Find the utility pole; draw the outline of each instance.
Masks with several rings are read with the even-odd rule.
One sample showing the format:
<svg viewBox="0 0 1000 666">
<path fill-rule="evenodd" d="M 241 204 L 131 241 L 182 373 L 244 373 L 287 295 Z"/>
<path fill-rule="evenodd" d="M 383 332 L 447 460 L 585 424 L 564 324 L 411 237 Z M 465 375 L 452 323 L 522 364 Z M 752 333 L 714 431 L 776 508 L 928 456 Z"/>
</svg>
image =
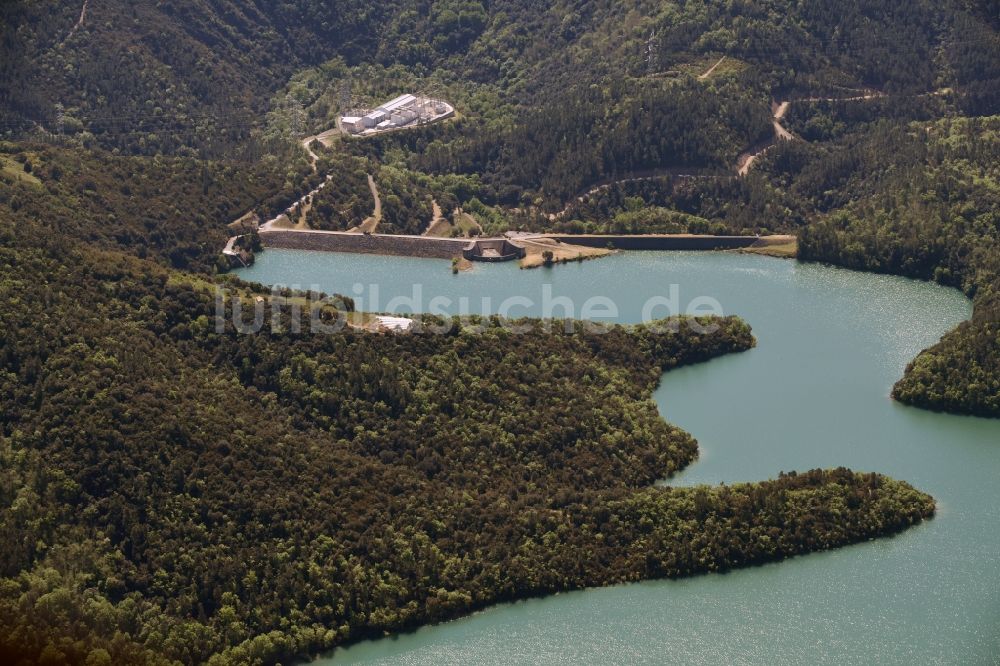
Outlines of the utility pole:
<svg viewBox="0 0 1000 666">
<path fill-rule="evenodd" d="M 353 106 L 352 85 L 350 79 L 346 79 L 340 84 L 339 97 L 339 112 L 341 116 L 346 115 L 353 110 Z"/>
<path fill-rule="evenodd" d="M 645 55 L 647 74 L 654 74 L 658 69 L 658 46 L 656 38 L 656 31 L 653 29 L 646 44 Z"/>
<path fill-rule="evenodd" d="M 57 135 L 61 137 L 64 133 L 65 113 L 64 106 L 60 103 L 55 104 L 56 118 L 56 129 Z"/>
<path fill-rule="evenodd" d="M 301 102 L 297 99 L 293 99 L 290 105 L 290 130 L 293 139 L 299 137 L 303 132 L 305 121 L 305 112 Z"/>
</svg>

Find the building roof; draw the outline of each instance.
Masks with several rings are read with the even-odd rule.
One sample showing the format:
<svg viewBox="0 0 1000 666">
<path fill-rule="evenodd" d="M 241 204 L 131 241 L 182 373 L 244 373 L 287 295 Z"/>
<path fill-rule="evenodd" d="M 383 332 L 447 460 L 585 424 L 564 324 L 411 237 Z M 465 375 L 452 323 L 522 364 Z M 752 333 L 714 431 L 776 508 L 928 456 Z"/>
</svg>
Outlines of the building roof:
<svg viewBox="0 0 1000 666">
<path fill-rule="evenodd" d="M 406 331 L 410 329 L 414 322 L 412 319 L 407 318 L 383 316 L 376 317 L 378 324 L 382 327 L 392 331 Z"/>
<path fill-rule="evenodd" d="M 341 118 L 342 122 L 351 124 L 359 122 L 363 118 L 355 116 L 344 116 Z"/>
<path fill-rule="evenodd" d="M 379 107 L 382 110 L 386 112 L 390 112 L 402 107 L 409 105 L 416 101 L 416 97 L 411 94 L 405 94 L 394 99 Z"/>
</svg>

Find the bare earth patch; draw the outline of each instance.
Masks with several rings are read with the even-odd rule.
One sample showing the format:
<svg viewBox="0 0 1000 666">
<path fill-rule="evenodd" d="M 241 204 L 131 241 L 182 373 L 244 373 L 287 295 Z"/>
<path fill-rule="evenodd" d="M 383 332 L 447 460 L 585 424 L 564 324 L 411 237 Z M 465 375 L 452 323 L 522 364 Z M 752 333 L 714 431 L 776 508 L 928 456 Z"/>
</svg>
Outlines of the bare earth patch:
<svg viewBox="0 0 1000 666">
<path fill-rule="evenodd" d="M 545 252 L 552 252 L 552 263 L 563 263 L 571 261 L 580 261 L 594 259 L 610 255 L 614 250 L 573 245 L 564 243 L 548 238 L 535 238 L 531 239 L 518 239 L 518 243 L 524 245 L 528 255 L 519 263 L 522 268 L 535 268 L 545 265 Z"/>
<path fill-rule="evenodd" d="M 290 219 L 287 215 L 283 214 L 273 221 L 270 227 L 271 229 L 288 230 L 292 230 L 296 228 L 295 224 Z"/>
<path fill-rule="evenodd" d="M 738 251 L 745 253 L 757 254 L 782 258 L 796 258 L 798 254 L 798 245 L 797 238 L 793 236 L 780 235 L 760 238 L 753 246 Z"/>
<path fill-rule="evenodd" d="M 427 229 L 423 235 L 433 237 L 451 237 L 452 227 L 449 221 L 443 215 L 440 206 L 436 200 L 432 200 L 433 218 Z"/>
</svg>

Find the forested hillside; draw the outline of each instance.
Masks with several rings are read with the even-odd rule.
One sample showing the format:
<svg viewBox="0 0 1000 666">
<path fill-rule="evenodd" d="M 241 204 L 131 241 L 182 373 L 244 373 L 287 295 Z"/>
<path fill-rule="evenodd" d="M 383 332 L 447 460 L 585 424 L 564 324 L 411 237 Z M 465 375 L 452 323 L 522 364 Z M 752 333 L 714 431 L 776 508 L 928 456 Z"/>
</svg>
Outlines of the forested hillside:
<svg viewBox="0 0 1000 666">
<path fill-rule="evenodd" d="M 488 93 L 507 113 L 536 108 L 542 116 L 563 115 L 572 120 L 574 105 L 564 106 L 567 91 L 581 97 L 590 85 L 630 80 L 668 88 L 681 76 L 701 72 L 721 54 L 732 62 L 720 73 L 744 71 L 743 81 L 760 111 L 766 109 L 768 93 L 775 90 L 822 91 L 846 87 L 872 87 L 892 92 L 925 92 L 945 86 L 964 90 L 967 113 L 997 112 L 998 48 L 991 4 L 981 1 L 880 0 L 875 3 L 820 0 L 800 4 L 770 0 L 723 5 L 706 2 L 554 2 L 544 6 L 522 0 L 405 0 L 396 4 L 303 0 L 287 3 L 103 1 L 51 6 L 33 2 L 7 2 L 0 6 L 0 107 L 4 129 L 41 129 L 105 146 L 146 153 L 194 150 L 211 155 L 251 140 L 274 92 L 298 70 L 338 57 L 348 69 L 348 89 L 364 92 L 367 67 L 400 68 L 424 86 L 464 88 L 463 96 Z M 323 66 L 320 78 L 298 93 L 292 129 L 304 133 L 319 122 L 325 130 L 342 103 L 345 82 L 338 67 Z M 716 122 L 742 122 L 730 114 L 751 114 L 732 106 L 715 115 Z M 629 88 L 620 88 L 610 103 L 630 103 Z M 663 114 L 675 118 L 700 111 L 697 106 Z M 662 127 L 649 138 L 661 140 Z"/>
<path fill-rule="evenodd" d="M 138 256 L 156 258 L 178 268 L 211 271 L 228 235 L 224 222 L 235 219 L 251 208 L 273 200 L 283 202 L 286 168 L 276 160 L 261 161 L 252 165 L 210 162 L 181 157 L 147 158 L 117 156 L 103 151 L 81 151 L 41 144 L 0 144 L 0 164 L 7 167 L 0 172 L 0 204 L 45 227 L 52 234 L 131 252 Z M 303 163 L 293 180 L 305 180 L 309 167 Z M 30 180 L 20 176 L 30 173 Z"/>
<path fill-rule="evenodd" d="M 1000 417 L 1000 36 L 995 0 L 652 1 L 402 0 L 398 3 L 96 0 L 55 4 L 19 0 L 0 3 L 0 558 L 0 663 L 272 663 L 301 658 L 346 642 L 469 612 L 498 601 L 594 585 L 730 569 L 865 540 L 907 527 L 933 514 L 934 500 L 900 481 L 842 470 L 785 475 L 773 481 L 719 488 L 650 488 L 695 459 L 695 442 L 660 418 L 650 396 L 663 370 L 749 349 L 755 343 L 747 323 L 728 317 L 713 334 L 656 335 L 649 327 L 619 328 L 604 336 L 507 332 L 493 320 L 478 335 L 457 325 L 449 335 L 376 335 L 351 329 L 326 337 L 280 329 L 249 336 L 214 328 L 215 287 L 225 285 L 251 303 L 269 293 L 221 274 L 216 261 L 234 220 L 250 210 L 267 220 L 333 175 L 310 205 L 309 224 L 326 229 L 352 228 L 370 214 L 369 175 L 383 194 L 384 232 L 421 233 L 438 203 L 494 233 L 513 228 L 583 232 L 798 233 L 804 259 L 943 282 L 975 297 L 975 318 L 918 358 L 894 391 L 898 399 L 924 407 Z M 312 164 L 299 142 L 334 125 L 338 113 L 411 90 L 445 97 L 459 110 L 450 122 L 362 142 L 334 136 Z M 785 124 L 795 137 L 768 150 L 745 177 L 735 175 L 739 155 L 768 143 L 777 101 L 791 101 Z"/>
<path fill-rule="evenodd" d="M 814 182 L 810 196 L 828 198 L 830 179 L 839 180 L 838 189 L 855 193 L 819 222 L 802 229 L 801 253 L 804 258 L 830 261 L 853 268 L 906 275 L 957 286 L 976 299 L 974 320 L 948 335 L 939 345 L 918 357 L 894 391 L 895 398 L 918 406 L 970 414 L 1000 416 L 1000 239 L 1000 116 L 982 119 L 962 119 L 904 125 L 881 124 L 871 132 L 834 147 L 822 156 L 823 166 L 816 162 L 803 167 L 811 176 L 796 183 Z"/>
<path fill-rule="evenodd" d="M 616 330 L 604 336 L 539 330 L 516 336 L 494 324 L 478 335 L 455 328 L 452 335 L 292 334 L 285 310 L 283 331 L 239 336 L 230 324 L 218 333 L 210 282 L 151 263 L 53 236 L 23 216 L 5 211 L 0 262 L 3 284 L 0 465 L 0 656 L 30 663 L 270 663 L 332 647 L 349 640 L 456 615 L 496 601 L 592 585 L 727 569 L 863 540 L 908 526 L 932 514 L 934 501 L 903 483 L 844 470 L 785 476 L 773 482 L 716 489 L 649 489 L 652 482 L 688 464 L 696 454 L 692 438 L 661 421 L 650 395 L 662 370 L 751 347 L 750 329 L 738 319 L 721 320 L 715 333 L 701 334 L 686 324 L 667 337 L 646 327 Z"/>
<path fill-rule="evenodd" d="M 821 471 L 728 489 L 649 490 L 650 483 L 688 464 L 696 454 L 693 439 L 662 422 L 649 396 L 662 370 L 752 346 L 749 327 L 732 318 L 714 335 L 654 336 L 649 329 L 620 329 L 608 336 L 488 333 L 397 337 L 347 331 L 334 337 L 273 333 L 251 336 L 214 332 L 211 249 L 198 243 L 211 217 L 197 207 L 206 188 L 226 216 L 273 184 L 266 168 L 253 181 L 233 177 L 234 165 L 169 158 L 119 157 L 38 145 L 5 146 L 0 265 L 5 296 L 2 318 L 0 533 L 4 534 L 0 578 L 0 657 L 30 663 L 271 663 L 324 650 L 354 639 L 459 614 L 497 601 L 590 585 L 731 568 L 858 541 L 906 527 L 932 514 L 933 500 L 901 483 L 873 475 Z"/>
<path fill-rule="evenodd" d="M 4 2 L 0 7 L 2 42 L 0 57 L 0 119 L 6 127 L 41 128 L 49 132 L 78 136 L 81 141 L 146 153 L 192 150 L 216 155 L 248 140 L 260 114 L 266 110 L 268 95 L 299 67 L 318 63 L 337 54 L 355 58 L 374 52 L 376 45 L 370 37 L 388 13 L 384 5 L 360 2 L 245 3 L 241 2 L 125 2 L 118 0 L 81 3 Z"/>
</svg>

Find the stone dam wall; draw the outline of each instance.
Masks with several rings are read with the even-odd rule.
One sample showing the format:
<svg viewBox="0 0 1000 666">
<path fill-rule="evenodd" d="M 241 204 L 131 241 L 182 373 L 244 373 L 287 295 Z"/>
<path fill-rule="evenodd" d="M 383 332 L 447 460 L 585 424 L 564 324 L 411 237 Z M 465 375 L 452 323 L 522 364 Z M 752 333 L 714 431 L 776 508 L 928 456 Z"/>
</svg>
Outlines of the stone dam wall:
<svg viewBox="0 0 1000 666">
<path fill-rule="evenodd" d="M 259 232 L 263 243 L 267 247 L 289 249 L 417 257 L 449 259 L 462 256 L 464 250 L 469 243 L 468 239 L 452 239 L 396 235 L 363 234 L 340 232 L 273 230 Z"/>
<path fill-rule="evenodd" d="M 564 243 L 589 247 L 606 248 L 611 244 L 615 249 L 656 251 L 673 250 L 697 250 L 701 251 L 748 248 L 760 240 L 753 236 L 668 235 L 549 235 L 548 237 Z"/>
<path fill-rule="evenodd" d="M 314 231 L 270 230 L 259 232 L 263 243 L 266 247 L 290 249 L 448 259 L 465 256 L 478 261 L 492 261 L 511 260 L 523 257 L 524 248 L 505 239 L 455 239 L 414 236 Z M 546 237 L 568 244 L 599 248 L 613 247 L 622 250 L 679 250 L 702 251 L 747 248 L 762 240 L 752 236 L 661 235 L 547 235 Z"/>
</svg>

